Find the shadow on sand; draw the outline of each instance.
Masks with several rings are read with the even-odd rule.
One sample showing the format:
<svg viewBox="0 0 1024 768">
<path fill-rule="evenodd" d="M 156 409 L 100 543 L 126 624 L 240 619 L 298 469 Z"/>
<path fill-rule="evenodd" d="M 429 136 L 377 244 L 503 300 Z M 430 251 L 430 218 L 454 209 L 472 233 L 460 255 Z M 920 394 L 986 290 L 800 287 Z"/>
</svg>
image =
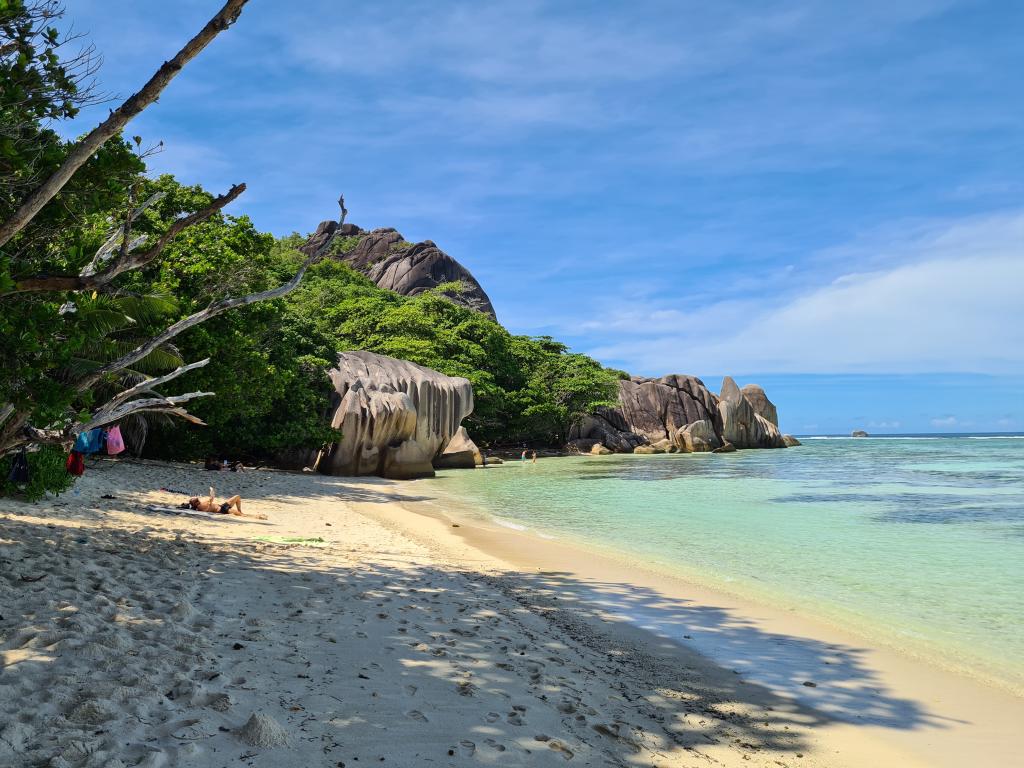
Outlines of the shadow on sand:
<svg viewBox="0 0 1024 768">
<path fill-rule="evenodd" d="M 946 723 L 926 711 L 922 704 L 892 695 L 863 660 L 863 649 L 767 632 L 724 609 L 665 597 L 656 591 L 622 583 L 589 581 L 561 572 L 492 574 L 472 570 L 410 564 L 384 552 L 351 566 L 322 565 L 316 571 L 302 572 L 302 548 L 255 547 L 260 527 L 245 528 L 245 520 L 224 519 L 237 530 L 215 545 L 197 539 L 189 544 L 202 560 L 215 561 L 223 578 L 262 579 L 298 596 L 329 592 L 340 599 L 331 612 L 281 615 L 295 639 L 292 652 L 301 656 L 336 616 L 362 611 L 371 619 L 377 606 L 393 600 L 418 617 L 414 634 L 393 620 L 372 622 L 375 630 L 337 634 L 337 665 L 352 670 L 381 659 L 380 648 L 387 648 L 402 667 L 402 685 L 429 691 L 439 678 L 449 679 L 458 662 L 405 663 L 413 639 L 434 647 L 457 648 L 457 658 L 473 669 L 476 698 L 461 691 L 442 705 L 475 714 L 484 695 L 512 699 L 525 689 L 535 698 L 531 705 L 582 714 L 562 717 L 562 742 L 605 756 L 610 765 L 647 764 L 640 756 L 696 749 L 717 743 L 737 744 L 757 755 L 793 756 L 808 749 L 808 733 L 837 721 L 902 730 L 945 727 Z M 20 578 L 37 567 L 7 556 L 15 548 L 3 543 L 53 538 L 60 527 L 10 517 L 0 521 L 0 571 L 14 590 L 26 585 Z M 45 623 L 48 612 L 66 611 L 75 598 L 66 595 L 61 604 L 39 605 L 28 618 L 6 608 L 0 618 L 0 638 L 24 637 L 19 622 Z M 641 637 L 637 624 L 665 636 L 701 638 L 731 660 L 730 668 L 710 665 L 692 649 L 666 638 Z M 391 724 L 400 751 L 407 740 L 409 760 L 428 740 L 450 741 L 455 735 L 422 730 L 405 721 Z M 343 494 L 350 501 L 394 501 L 394 495 L 324 478 L 324 494 Z M 25 661 L 0 670 L 0 685 L 15 685 L 37 663 L 61 664 L 59 652 L 45 661 Z M 124 547 L 149 548 L 165 540 L 146 529 L 114 534 Z M 60 540 L 68 559 L 89 566 L 88 539 L 67 535 Z M 345 742 L 344 718 L 336 716 L 315 727 L 334 730 L 321 738 Z M 339 709 L 358 707 L 351 681 L 339 681 Z M 333 668 L 305 670 L 325 690 L 330 689 Z M 160 702 L 169 718 L 189 715 L 187 702 Z M 148 605 L 146 620 L 158 633 L 160 623 L 176 621 Z M 516 724 L 501 722 L 489 726 L 495 738 L 516 736 Z M 805 687 L 805 681 L 816 685 L 801 702 L 777 691 Z M 509 646 L 512 633 L 530 638 L 529 647 Z M 176 675 L 198 673 L 202 657 L 195 657 L 196 669 L 178 669 Z M 89 598 L 74 607 L 84 612 L 94 610 Z M 576 685 L 579 674 L 592 684 Z M 129 602 L 122 609 L 143 611 Z"/>
</svg>

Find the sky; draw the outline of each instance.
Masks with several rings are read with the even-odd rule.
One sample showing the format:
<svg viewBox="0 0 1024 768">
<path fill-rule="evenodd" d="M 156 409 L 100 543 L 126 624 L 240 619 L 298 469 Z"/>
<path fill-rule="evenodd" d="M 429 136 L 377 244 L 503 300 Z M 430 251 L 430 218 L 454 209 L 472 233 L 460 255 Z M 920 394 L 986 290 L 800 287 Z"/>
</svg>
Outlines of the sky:
<svg viewBox="0 0 1024 768">
<path fill-rule="evenodd" d="M 717 389 L 723 375 L 763 385 L 779 407 L 781 426 L 792 433 L 1024 431 L 1024 78 L 1024 4 L 1011 0 L 653 0 L 343 3 L 327 0 L 288 3 L 252 0 L 235 26 L 215 40 L 128 129 L 165 148 L 149 167 L 220 193 L 241 180 L 249 189 L 229 210 L 276 234 L 313 231 L 320 220 L 337 218 L 337 195 L 344 192 L 350 220 L 365 228 L 395 226 L 409 241 L 432 240 L 471 270 L 493 299 L 500 321 L 513 332 L 554 336 L 614 367 L 642 375 L 695 374 Z M 105 55 L 100 85 L 113 95 L 129 95 L 217 10 L 216 0 L 141 3 L 124 0 L 68 0 L 68 18 Z M 105 114 L 109 104 L 87 111 L 63 131 L 81 134 Z"/>
</svg>

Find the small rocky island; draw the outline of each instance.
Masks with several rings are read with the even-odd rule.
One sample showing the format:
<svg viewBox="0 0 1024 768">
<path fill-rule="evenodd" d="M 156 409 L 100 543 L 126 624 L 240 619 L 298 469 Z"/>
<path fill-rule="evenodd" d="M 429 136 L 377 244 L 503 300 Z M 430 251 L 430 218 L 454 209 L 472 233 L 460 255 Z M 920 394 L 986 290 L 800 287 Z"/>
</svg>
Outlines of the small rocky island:
<svg viewBox="0 0 1024 768">
<path fill-rule="evenodd" d="M 865 438 L 870 436 L 866 431 L 862 430 L 855 430 L 851 433 L 851 437 L 856 438 Z"/>
</svg>

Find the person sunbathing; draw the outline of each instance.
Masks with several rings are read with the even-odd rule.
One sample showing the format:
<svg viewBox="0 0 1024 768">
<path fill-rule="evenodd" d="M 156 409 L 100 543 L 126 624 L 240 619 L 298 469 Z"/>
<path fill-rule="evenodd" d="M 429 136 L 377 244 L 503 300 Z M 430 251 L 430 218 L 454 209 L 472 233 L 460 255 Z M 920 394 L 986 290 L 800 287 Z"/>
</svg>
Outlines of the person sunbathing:
<svg viewBox="0 0 1024 768">
<path fill-rule="evenodd" d="M 210 487 L 210 496 L 206 499 L 202 499 L 198 497 L 193 497 L 189 499 L 188 506 L 195 510 L 210 513 L 230 514 L 238 516 L 243 516 L 241 501 L 241 497 L 236 495 L 219 504 L 216 502 L 214 488 Z"/>
</svg>

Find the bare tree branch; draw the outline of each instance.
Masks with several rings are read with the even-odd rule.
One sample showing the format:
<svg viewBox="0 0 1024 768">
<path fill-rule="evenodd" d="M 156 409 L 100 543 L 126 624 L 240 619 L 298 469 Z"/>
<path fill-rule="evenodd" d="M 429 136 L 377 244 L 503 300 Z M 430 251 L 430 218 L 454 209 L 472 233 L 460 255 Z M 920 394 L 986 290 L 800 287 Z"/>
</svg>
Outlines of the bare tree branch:
<svg viewBox="0 0 1024 768">
<path fill-rule="evenodd" d="M 74 425 L 69 429 L 75 433 L 92 429 L 116 422 L 130 414 L 141 412 L 164 411 L 170 410 L 179 415 L 186 413 L 183 409 L 175 407 L 183 403 L 197 398 L 214 396 L 214 392 L 193 392 L 181 395 L 166 397 L 160 396 L 130 400 L 111 410 L 98 412 L 87 422 L 81 425 Z M 188 414 L 192 422 L 203 424 L 197 418 Z"/>
<path fill-rule="evenodd" d="M 62 164 L 47 180 L 28 196 L 11 218 L 0 224 L 0 246 L 4 245 L 27 225 L 33 218 L 67 183 L 78 169 L 84 165 L 106 141 L 115 135 L 133 118 L 158 98 L 160 94 L 184 66 L 204 49 L 214 38 L 237 20 L 247 0 L 228 0 L 219 12 L 171 60 L 164 63 L 141 89 L 130 97 L 107 118 L 76 144 Z"/>
<path fill-rule="evenodd" d="M 284 296 L 293 290 L 298 286 L 307 270 L 320 257 L 315 254 L 309 256 L 290 281 L 275 288 L 241 297 L 224 299 L 214 303 L 202 310 L 180 320 L 120 358 L 104 365 L 87 375 L 76 384 L 77 391 L 85 391 L 106 375 L 123 369 L 142 359 L 160 346 L 191 327 L 202 323 L 230 309 Z"/>
<path fill-rule="evenodd" d="M 160 412 L 173 415 L 199 425 L 206 425 L 202 420 L 186 411 L 180 404 L 202 397 L 214 396 L 213 392 L 193 392 L 177 396 L 148 398 L 129 401 L 113 411 L 92 417 L 88 422 L 71 424 L 61 429 L 55 428 L 40 429 L 30 426 L 24 427 L 19 435 L 6 442 L 3 451 L 7 453 L 28 444 L 66 445 L 72 443 L 76 434 L 114 423 L 130 415 L 146 412 Z"/>
<path fill-rule="evenodd" d="M 161 253 L 170 241 L 184 230 L 204 220 L 233 201 L 246 190 L 245 183 L 232 186 L 228 192 L 216 198 L 201 210 L 176 220 L 152 247 L 141 253 L 133 253 L 130 248 L 122 247 L 117 259 L 104 269 L 92 275 L 86 273 L 105 252 L 109 252 L 123 232 L 122 228 L 104 243 L 93 262 L 79 275 L 62 275 L 33 277 L 17 281 L 13 289 L 0 294 L 0 298 L 20 293 L 39 291 L 78 291 L 93 290 L 107 284 L 120 274 L 146 266 Z"/>
<path fill-rule="evenodd" d="M 93 419 L 99 417 L 104 412 L 112 410 L 121 403 L 139 394 L 146 392 L 153 392 L 156 387 L 168 382 L 192 370 L 204 367 L 210 362 L 210 357 L 193 363 L 181 366 L 170 372 L 158 377 L 146 379 L 115 396 L 94 413 Z"/>
</svg>

